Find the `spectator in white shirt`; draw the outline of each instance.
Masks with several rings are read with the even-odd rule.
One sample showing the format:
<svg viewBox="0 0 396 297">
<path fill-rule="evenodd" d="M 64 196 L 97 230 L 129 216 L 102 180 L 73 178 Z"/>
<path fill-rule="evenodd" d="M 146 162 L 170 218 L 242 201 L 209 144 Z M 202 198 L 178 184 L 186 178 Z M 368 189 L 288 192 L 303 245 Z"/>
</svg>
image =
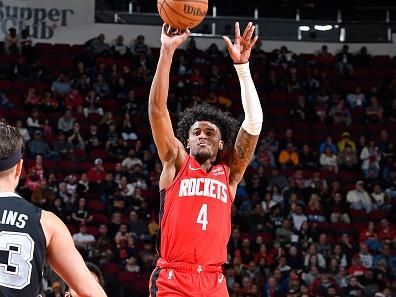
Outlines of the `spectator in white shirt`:
<svg viewBox="0 0 396 297">
<path fill-rule="evenodd" d="M 129 171 L 130 170 L 137 164 L 143 167 L 143 163 L 141 159 L 136 156 L 136 152 L 135 149 L 130 149 L 128 153 L 128 157 L 123 160 L 121 164 L 123 168 L 124 168 Z"/>
<path fill-rule="evenodd" d="M 17 120 L 16 125 L 16 126 L 20 133 L 23 139 L 25 144 L 30 140 L 30 135 L 28 131 L 29 130 L 24 127 L 23 128 L 23 124 L 21 120 Z"/>
<path fill-rule="evenodd" d="M 86 256 L 89 251 L 93 246 L 95 243 L 95 238 L 92 234 L 88 234 L 87 232 L 87 228 L 86 224 L 81 224 L 80 227 L 80 232 L 73 235 L 73 239 L 75 244 L 77 248 L 82 254 Z"/>
<path fill-rule="evenodd" d="M 329 146 L 328 145 L 325 149 L 324 153 L 321 154 L 320 159 L 320 165 L 325 169 L 331 172 L 338 173 L 337 155 L 334 154 L 331 147 Z"/>
<path fill-rule="evenodd" d="M 369 212 L 373 209 L 373 204 L 371 199 L 369 195 L 364 189 L 363 185 L 364 185 L 363 181 L 357 181 L 356 184 L 355 189 L 348 192 L 347 195 L 347 201 L 350 205 L 350 208 L 355 209 L 363 209 Z"/>
<path fill-rule="evenodd" d="M 291 216 L 294 226 L 294 228 L 298 231 L 300 231 L 302 224 L 307 221 L 307 218 L 303 211 L 303 210 L 302 206 L 297 204 L 293 208 L 292 206 L 292 211 Z"/>
</svg>

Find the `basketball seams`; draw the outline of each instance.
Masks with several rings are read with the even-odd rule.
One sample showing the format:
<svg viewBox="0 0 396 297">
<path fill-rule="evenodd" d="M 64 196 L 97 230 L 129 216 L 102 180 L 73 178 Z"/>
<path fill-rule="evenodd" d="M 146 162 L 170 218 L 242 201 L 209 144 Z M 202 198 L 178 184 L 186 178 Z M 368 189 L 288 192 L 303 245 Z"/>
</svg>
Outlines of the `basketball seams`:
<svg viewBox="0 0 396 297">
<path fill-rule="evenodd" d="M 208 2 L 207 0 L 158 0 L 157 4 L 159 15 L 163 17 L 164 22 L 169 24 L 172 27 L 177 28 L 181 27 L 185 28 L 189 27 L 190 28 L 197 26 L 205 17 L 205 15 L 194 15 L 194 13 L 185 13 L 182 5 L 190 3 L 190 6 L 194 7 L 194 9 L 199 9 L 207 12 Z M 206 8 L 202 7 L 206 5 Z"/>
<path fill-rule="evenodd" d="M 183 14 L 179 13 L 176 9 L 171 6 L 165 1 L 164 1 L 165 3 L 169 8 L 170 9 L 176 14 L 185 19 L 190 21 L 195 22 L 198 20 L 199 20 L 199 18 L 197 19 L 192 19 Z M 165 8 L 164 11 L 166 11 Z M 173 1 L 175 0 L 171 0 Z"/>
</svg>

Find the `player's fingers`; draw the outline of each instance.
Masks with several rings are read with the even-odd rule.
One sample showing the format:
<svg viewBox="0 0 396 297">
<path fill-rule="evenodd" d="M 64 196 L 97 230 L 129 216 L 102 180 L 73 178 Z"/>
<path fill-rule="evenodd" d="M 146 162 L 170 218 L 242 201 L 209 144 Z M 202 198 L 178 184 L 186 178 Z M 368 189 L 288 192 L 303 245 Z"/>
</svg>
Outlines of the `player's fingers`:
<svg viewBox="0 0 396 297">
<path fill-rule="evenodd" d="M 233 45 L 229 37 L 227 36 L 223 36 L 223 38 L 228 48 L 228 49 L 232 48 Z"/>
<path fill-rule="evenodd" d="M 252 48 L 254 46 L 258 39 L 258 36 L 255 36 L 249 44 L 249 47 Z"/>
<path fill-rule="evenodd" d="M 235 39 L 239 39 L 241 35 L 240 34 L 239 22 L 235 22 Z"/>
<path fill-rule="evenodd" d="M 244 37 L 242 38 L 245 38 L 249 32 L 252 26 L 252 22 L 249 22 L 246 27 L 242 36 Z"/>
<path fill-rule="evenodd" d="M 255 28 L 255 26 L 251 26 L 248 32 L 247 31 L 246 39 L 249 43 L 250 42 L 252 38 Z"/>
</svg>

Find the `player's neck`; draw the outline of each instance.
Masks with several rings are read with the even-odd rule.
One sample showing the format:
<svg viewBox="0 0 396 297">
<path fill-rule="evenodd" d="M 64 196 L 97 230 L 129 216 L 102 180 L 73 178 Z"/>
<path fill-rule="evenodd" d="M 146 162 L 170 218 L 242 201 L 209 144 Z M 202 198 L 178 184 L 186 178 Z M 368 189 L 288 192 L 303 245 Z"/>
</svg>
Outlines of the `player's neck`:
<svg viewBox="0 0 396 297">
<path fill-rule="evenodd" d="M 16 187 L 15 188 L 14 181 L 10 178 L 12 177 L 6 176 L 4 176 L 0 178 L 0 192 L 14 192 Z"/>
<path fill-rule="evenodd" d="M 215 156 L 211 158 L 207 159 L 202 159 L 197 156 L 193 156 L 195 159 L 199 164 L 205 172 L 209 172 L 212 167 L 217 163 L 217 157 Z"/>
</svg>

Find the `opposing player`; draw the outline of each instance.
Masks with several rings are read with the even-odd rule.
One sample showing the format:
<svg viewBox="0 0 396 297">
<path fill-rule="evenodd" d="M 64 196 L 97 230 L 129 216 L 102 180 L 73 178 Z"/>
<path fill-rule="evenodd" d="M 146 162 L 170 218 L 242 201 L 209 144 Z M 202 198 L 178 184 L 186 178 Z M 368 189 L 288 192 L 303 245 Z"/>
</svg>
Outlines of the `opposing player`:
<svg viewBox="0 0 396 297">
<path fill-rule="evenodd" d="M 37 208 L 14 192 L 20 178 L 23 164 L 22 155 L 23 140 L 17 128 L 0 122 L 0 297 L 34 297 L 41 296 L 43 267 L 45 258 L 62 279 L 81 296 L 89 296 L 102 297 L 106 294 L 87 268 L 81 256 L 75 248 L 74 243 L 68 230 L 61 220 L 51 213 Z"/>
<path fill-rule="evenodd" d="M 166 34 L 166 25 L 162 29 L 160 55 L 149 98 L 149 118 L 154 139 L 163 168 L 160 180 L 161 201 L 160 226 L 159 259 L 150 279 L 150 297 L 175 296 L 228 296 L 226 283 L 220 267 L 227 259 L 226 246 L 230 236 L 231 220 L 231 208 L 238 184 L 241 180 L 254 152 L 261 129 L 263 117 L 259 98 L 250 74 L 248 62 L 251 50 L 258 38 L 252 38 L 255 28 L 250 22 L 240 37 L 239 23 L 235 23 L 235 39 L 233 44 L 228 37 L 224 37 L 230 55 L 234 63 L 240 82 L 242 103 L 245 114 L 245 118 L 233 144 L 238 127 L 236 120 L 208 104 L 196 105 L 184 111 L 178 124 L 177 138 L 174 134 L 167 106 L 167 98 L 169 86 L 169 75 L 174 51 L 189 37 L 189 31 L 170 36 Z"/>
</svg>

